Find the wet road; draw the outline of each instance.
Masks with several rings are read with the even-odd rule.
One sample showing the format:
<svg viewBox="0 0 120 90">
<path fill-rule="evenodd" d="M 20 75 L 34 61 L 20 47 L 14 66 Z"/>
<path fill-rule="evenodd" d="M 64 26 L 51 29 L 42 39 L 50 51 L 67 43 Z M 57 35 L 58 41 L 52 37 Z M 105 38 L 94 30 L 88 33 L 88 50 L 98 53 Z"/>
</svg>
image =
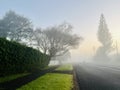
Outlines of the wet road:
<svg viewBox="0 0 120 90">
<path fill-rule="evenodd" d="M 90 64 L 84 63 L 86 64 L 78 64 L 74 66 L 75 71 L 77 76 L 78 83 L 80 88 L 80 90 L 120 90 L 120 67 L 110 66 L 100 65 Z"/>
</svg>

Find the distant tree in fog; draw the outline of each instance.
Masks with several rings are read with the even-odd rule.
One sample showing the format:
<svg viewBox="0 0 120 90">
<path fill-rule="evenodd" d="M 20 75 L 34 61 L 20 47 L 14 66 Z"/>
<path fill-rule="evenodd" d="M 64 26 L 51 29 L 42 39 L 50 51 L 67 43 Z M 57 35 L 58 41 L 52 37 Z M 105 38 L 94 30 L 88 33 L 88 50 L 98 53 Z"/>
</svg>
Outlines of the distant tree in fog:
<svg viewBox="0 0 120 90">
<path fill-rule="evenodd" d="M 71 53 L 69 51 L 64 54 L 64 55 L 56 57 L 56 60 L 58 60 L 60 65 L 66 63 L 64 62 L 70 60 L 71 56 Z"/>
<path fill-rule="evenodd" d="M 112 46 L 112 40 L 111 33 L 110 33 L 108 28 L 103 14 L 101 14 L 99 26 L 97 36 L 98 34 L 98 39 L 102 45 L 103 46 L 101 46 L 97 49 L 96 56 L 95 54 L 96 59 L 102 59 L 100 60 L 107 59 L 109 58 L 107 56 L 111 50 Z"/>
<path fill-rule="evenodd" d="M 98 30 L 98 39 L 101 43 L 105 50 L 105 52 L 109 52 L 111 48 L 112 44 L 112 40 L 111 33 L 110 33 L 108 28 L 104 17 L 103 14 L 102 14 L 100 18 L 100 22 Z"/>
<path fill-rule="evenodd" d="M 60 56 L 63 55 L 71 49 L 76 48 L 79 44 L 79 43 L 82 39 L 82 37 L 76 36 L 78 35 L 72 33 L 72 26 L 70 24 L 64 23 L 60 25 L 47 28 L 45 30 L 37 29 L 34 34 L 34 43 L 36 40 L 36 44 L 39 50 L 40 50 L 44 53 L 50 55 L 51 58 L 56 56 Z"/>
<path fill-rule="evenodd" d="M 5 21 L 4 23 L 1 19 L 0 22 L 0 37 L 6 38 L 8 34 L 8 32 L 9 30 L 5 28 L 6 26 Z"/>
<path fill-rule="evenodd" d="M 30 21 L 30 20 L 25 17 L 21 16 L 17 14 L 13 11 L 10 11 L 6 13 L 4 17 L 0 20 L 0 36 L 2 37 L 6 37 L 4 38 L 9 37 L 10 40 L 19 42 L 23 40 L 24 39 L 28 38 L 28 37 L 32 30 L 32 25 Z"/>
</svg>

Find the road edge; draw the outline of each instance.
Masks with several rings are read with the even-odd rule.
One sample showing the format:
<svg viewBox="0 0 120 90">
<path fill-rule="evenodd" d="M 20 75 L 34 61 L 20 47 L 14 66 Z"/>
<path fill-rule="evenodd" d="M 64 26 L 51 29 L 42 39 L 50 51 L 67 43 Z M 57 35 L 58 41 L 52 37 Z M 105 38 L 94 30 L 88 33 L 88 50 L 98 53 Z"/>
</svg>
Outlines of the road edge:
<svg viewBox="0 0 120 90">
<path fill-rule="evenodd" d="M 76 73 L 73 65 L 73 85 L 74 85 L 72 90 L 80 90 L 79 85 L 77 79 Z"/>
</svg>

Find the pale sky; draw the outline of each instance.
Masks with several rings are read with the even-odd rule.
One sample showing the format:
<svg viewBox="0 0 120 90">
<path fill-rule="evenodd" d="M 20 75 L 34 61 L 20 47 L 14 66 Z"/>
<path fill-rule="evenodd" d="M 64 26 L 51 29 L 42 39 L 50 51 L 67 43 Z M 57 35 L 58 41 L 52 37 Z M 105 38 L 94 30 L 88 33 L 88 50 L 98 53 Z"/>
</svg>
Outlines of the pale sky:
<svg viewBox="0 0 120 90">
<path fill-rule="evenodd" d="M 77 50 L 73 51 L 74 55 L 79 56 L 85 56 L 85 57 L 93 55 L 94 53 L 93 47 L 97 48 L 100 44 L 97 40 L 97 32 L 99 23 L 99 19 L 102 12 L 103 13 L 105 17 L 108 27 L 113 37 L 113 41 L 116 41 L 117 39 L 118 44 L 120 44 L 119 39 L 120 41 L 120 0 L 0 0 L 0 17 L 2 17 L 7 11 L 12 10 L 19 14 L 29 18 L 33 23 L 35 27 L 39 27 L 44 28 L 50 26 L 57 25 L 55 24 L 60 24 L 65 21 L 71 23 L 73 26 L 74 27 L 73 32 L 76 33 L 84 38 L 84 40 L 83 42 Z"/>
</svg>

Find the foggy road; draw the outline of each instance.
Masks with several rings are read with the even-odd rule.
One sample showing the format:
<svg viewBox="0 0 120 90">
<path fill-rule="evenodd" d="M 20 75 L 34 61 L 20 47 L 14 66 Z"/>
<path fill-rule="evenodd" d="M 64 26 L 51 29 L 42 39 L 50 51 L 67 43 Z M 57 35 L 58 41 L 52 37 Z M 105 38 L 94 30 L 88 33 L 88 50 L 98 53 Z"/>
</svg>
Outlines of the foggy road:
<svg viewBox="0 0 120 90">
<path fill-rule="evenodd" d="M 85 64 L 78 64 L 74 66 L 74 67 L 76 74 L 78 82 L 80 89 L 81 90 L 120 90 L 120 69 L 119 67 L 111 66 L 98 65 L 83 63 Z"/>
</svg>

